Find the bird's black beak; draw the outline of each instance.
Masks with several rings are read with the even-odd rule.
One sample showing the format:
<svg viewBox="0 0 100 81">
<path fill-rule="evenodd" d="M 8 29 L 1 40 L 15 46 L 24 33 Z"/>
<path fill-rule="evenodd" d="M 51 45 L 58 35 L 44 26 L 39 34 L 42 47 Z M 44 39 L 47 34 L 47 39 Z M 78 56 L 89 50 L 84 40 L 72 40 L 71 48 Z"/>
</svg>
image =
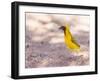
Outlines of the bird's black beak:
<svg viewBox="0 0 100 81">
<path fill-rule="evenodd" d="M 64 30 L 65 28 L 65 26 L 62 26 L 58 29 Z"/>
</svg>

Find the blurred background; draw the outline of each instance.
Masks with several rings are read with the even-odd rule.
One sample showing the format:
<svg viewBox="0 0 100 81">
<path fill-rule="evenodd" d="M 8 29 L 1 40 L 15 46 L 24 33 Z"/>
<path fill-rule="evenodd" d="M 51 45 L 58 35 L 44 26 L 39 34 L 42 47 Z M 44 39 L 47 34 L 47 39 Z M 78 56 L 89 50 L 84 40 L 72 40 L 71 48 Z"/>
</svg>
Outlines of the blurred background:
<svg viewBox="0 0 100 81">
<path fill-rule="evenodd" d="M 88 65 L 89 63 L 89 19 L 89 15 L 80 15 L 62 14 L 54 14 L 38 13 L 34 13 L 28 12 L 30 13 L 25 13 L 26 21 L 25 44 L 25 67 L 28 68 L 48 67 L 54 67 L 71 66 L 77 66 Z M 77 53 L 75 52 L 73 52 L 66 48 L 66 46 L 64 42 L 64 32 L 60 30 L 59 31 L 60 26 L 65 26 L 66 24 L 70 24 L 70 30 L 74 38 L 80 46 L 81 47 L 81 51 Z"/>
</svg>

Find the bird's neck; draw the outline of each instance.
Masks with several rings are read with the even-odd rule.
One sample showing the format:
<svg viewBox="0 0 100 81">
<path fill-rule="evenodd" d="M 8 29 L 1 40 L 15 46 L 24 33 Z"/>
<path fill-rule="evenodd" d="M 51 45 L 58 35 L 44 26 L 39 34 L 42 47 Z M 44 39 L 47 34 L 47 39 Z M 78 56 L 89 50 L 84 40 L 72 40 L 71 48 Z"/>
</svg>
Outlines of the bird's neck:
<svg viewBox="0 0 100 81">
<path fill-rule="evenodd" d="M 64 33 L 66 36 L 69 30 L 69 27 L 67 25 L 64 30 Z"/>
</svg>

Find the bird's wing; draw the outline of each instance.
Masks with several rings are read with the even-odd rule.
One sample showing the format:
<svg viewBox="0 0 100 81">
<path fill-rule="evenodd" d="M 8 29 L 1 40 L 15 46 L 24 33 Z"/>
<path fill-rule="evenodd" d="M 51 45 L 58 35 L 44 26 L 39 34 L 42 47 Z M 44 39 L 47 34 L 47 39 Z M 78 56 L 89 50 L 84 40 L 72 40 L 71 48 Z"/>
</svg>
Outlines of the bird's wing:
<svg viewBox="0 0 100 81">
<path fill-rule="evenodd" d="M 77 47 L 81 47 L 80 46 L 73 37 L 71 40 Z"/>
</svg>

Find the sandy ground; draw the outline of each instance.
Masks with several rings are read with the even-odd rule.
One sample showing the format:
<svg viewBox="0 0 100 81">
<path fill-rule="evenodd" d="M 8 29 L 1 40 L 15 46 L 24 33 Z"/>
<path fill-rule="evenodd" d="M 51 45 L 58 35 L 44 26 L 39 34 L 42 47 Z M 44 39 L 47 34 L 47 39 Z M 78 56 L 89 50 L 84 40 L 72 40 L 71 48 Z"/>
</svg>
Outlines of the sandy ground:
<svg viewBox="0 0 100 81">
<path fill-rule="evenodd" d="M 89 63 L 89 16 L 85 16 L 81 15 L 82 16 L 76 15 L 68 15 L 50 14 L 32 13 L 26 13 L 26 25 L 25 42 L 25 67 L 28 68 L 48 67 L 56 67 L 69 66 L 73 66 L 88 65 Z M 63 25 L 67 25 L 65 24 L 70 23 L 71 27 L 70 28 L 72 34 L 75 39 L 81 47 L 81 51 L 77 53 L 78 52 L 73 52 L 68 49 L 65 45 L 64 40 L 64 36 L 63 31 L 59 30 L 59 27 Z"/>
</svg>

